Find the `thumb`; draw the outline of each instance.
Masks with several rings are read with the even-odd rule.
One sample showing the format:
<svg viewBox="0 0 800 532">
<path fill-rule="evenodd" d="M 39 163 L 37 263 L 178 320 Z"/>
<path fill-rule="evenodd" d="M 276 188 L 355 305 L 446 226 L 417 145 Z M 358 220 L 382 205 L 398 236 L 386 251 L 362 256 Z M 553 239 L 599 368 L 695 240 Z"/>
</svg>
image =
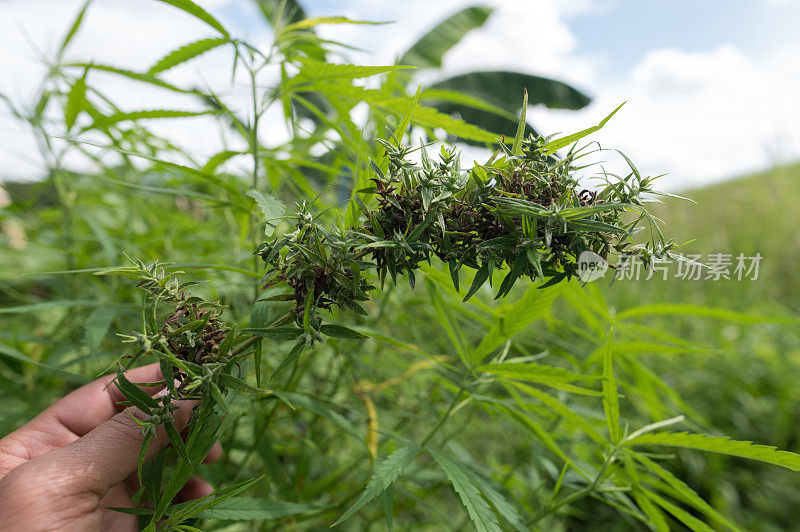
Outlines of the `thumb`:
<svg viewBox="0 0 800 532">
<path fill-rule="evenodd" d="M 130 407 L 115 415 L 75 441 L 50 453 L 32 461 L 39 467 L 55 467 L 63 478 L 69 478 L 76 491 L 92 492 L 103 498 L 110 488 L 120 483 L 137 470 L 139 454 L 144 438 L 141 427 L 133 420 L 145 420 L 149 415 L 134 407 Z M 177 410 L 173 412 L 174 423 L 179 432 L 186 426 L 197 401 L 179 401 Z M 169 439 L 162 424 L 157 430 L 148 447 L 145 460 L 148 460 L 169 443 Z"/>
</svg>

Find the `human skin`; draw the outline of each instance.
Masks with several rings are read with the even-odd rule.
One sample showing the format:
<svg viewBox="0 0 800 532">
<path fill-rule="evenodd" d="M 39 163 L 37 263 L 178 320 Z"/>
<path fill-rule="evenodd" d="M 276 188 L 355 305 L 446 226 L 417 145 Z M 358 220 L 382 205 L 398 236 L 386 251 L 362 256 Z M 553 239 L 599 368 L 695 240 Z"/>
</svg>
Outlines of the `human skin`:
<svg viewBox="0 0 800 532">
<path fill-rule="evenodd" d="M 109 385 L 116 375 L 107 375 L 80 388 L 61 399 L 19 429 L 0 440 L 0 532 L 77 531 L 105 531 L 124 532 L 138 530 L 137 517 L 106 509 L 130 506 L 132 494 L 139 488 L 136 473 L 142 440 L 141 429 L 130 415 L 143 419 L 147 415 L 132 406 L 124 410 L 116 404 L 125 399 L 114 384 Z M 201 477 L 192 477 L 179 494 L 180 501 L 205 496 L 213 490 Z M 154 382 L 162 379 L 157 363 L 128 371 L 125 376 L 132 382 Z M 176 427 L 180 430 L 186 425 L 195 402 L 184 400 L 173 414 Z M 147 455 L 148 460 L 170 443 L 162 426 L 150 443 Z M 222 448 L 216 443 L 205 461 L 212 462 L 219 457 Z M 147 394 L 158 395 L 160 388 L 144 387 Z"/>
</svg>

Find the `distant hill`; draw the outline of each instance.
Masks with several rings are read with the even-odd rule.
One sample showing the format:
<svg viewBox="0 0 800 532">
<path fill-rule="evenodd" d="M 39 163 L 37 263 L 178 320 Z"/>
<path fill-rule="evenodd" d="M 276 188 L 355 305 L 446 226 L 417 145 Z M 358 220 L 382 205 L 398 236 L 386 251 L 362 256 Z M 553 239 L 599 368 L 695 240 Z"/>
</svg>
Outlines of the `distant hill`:
<svg viewBox="0 0 800 532">
<path fill-rule="evenodd" d="M 684 254 L 700 253 L 705 261 L 711 253 L 731 254 L 735 258 L 740 252 L 749 257 L 759 252 L 763 257 L 760 263 L 759 279 L 755 281 L 689 281 L 672 279 L 668 281 L 650 281 L 635 283 L 635 297 L 653 298 L 662 301 L 680 301 L 735 308 L 760 308 L 767 311 L 776 303 L 795 311 L 800 310 L 800 162 L 682 193 L 697 203 L 668 198 L 666 207 L 658 205 L 653 211 L 666 222 L 664 233 L 683 242 L 695 240 L 678 250 Z M 626 299 L 624 292 L 611 297 Z M 621 280 L 615 286 L 633 282 Z M 677 266 L 669 271 L 675 274 Z M 624 291 L 612 289 L 611 293 Z"/>
</svg>

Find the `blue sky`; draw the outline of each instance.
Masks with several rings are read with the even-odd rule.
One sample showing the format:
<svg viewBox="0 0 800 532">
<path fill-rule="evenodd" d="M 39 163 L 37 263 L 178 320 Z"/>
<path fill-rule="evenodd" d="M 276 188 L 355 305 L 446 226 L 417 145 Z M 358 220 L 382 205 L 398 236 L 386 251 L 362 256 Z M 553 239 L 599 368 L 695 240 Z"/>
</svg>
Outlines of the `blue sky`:
<svg viewBox="0 0 800 532">
<path fill-rule="evenodd" d="M 797 38 L 798 24 L 800 20 L 800 3 L 790 1 L 722 0 L 610 0 L 581 14 L 566 17 L 566 22 L 576 35 L 579 50 L 590 52 L 598 51 L 614 59 L 609 63 L 616 72 L 631 68 L 640 60 L 643 51 L 672 46 L 691 52 L 708 50 L 722 43 L 732 44 L 752 54 L 766 53 Z"/>
</svg>

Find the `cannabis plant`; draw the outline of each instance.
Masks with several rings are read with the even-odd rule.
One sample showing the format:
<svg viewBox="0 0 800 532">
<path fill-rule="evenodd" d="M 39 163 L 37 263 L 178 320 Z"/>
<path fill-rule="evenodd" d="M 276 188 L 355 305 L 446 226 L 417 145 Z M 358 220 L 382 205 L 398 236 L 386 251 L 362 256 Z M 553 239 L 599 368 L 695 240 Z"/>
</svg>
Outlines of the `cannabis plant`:
<svg viewBox="0 0 800 532">
<path fill-rule="evenodd" d="M 434 92 L 408 83 L 411 70 L 402 65 L 366 66 L 331 61 L 348 48 L 317 36 L 317 25 L 356 23 L 343 17 L 303 18 L 292 2 L 258 2 L 275 30 L 268 50 L 233 35 L 218 19 L 191 0 L 161 0 L 206 24 L 210 35 L 158 57 L 147 71 L 68 58 L 65 51 L 84 20 L 85 7 L 69 30 L 31 104 L 11 107 L 36 136 L 49 173 L 37 192 L 15 192 L 0 221 L 16 222 L 28 237 L 2 250 L 3 313 L 11 316 L 0 339 L 1 383 L 9 414 L 0 427 L 9 431 L 57 394 L 90 375 L 117 368 L 115 386 L 141 412 L 140 488 L 132 507 L 115 509 L 138 515 L 145 530 L 217 529 L 227 520 L 257 530 L 300 528 L 503 529 L 739 529 L 713 495 L 698 492 L 670 453 L 679 448 L 753 459 L 800 471 L 800 455 L 721 436 L 647 361 L 646 355 L 701 352 L 691 341 L 640 321 L 644 316 L 685 314 L 747 321 L 753 318 L 711 309 L 644 304 L 618 310 L 607 305 L 600 289 L 579 276 L 582 255 L 597 257 L 614 270 L 621 255 L 649 266 L 676 249 L 647 207 L 657 195 L 652 181 L 633 166 L 622 177 L 596 172 L 596 182 L 578 180 L 590 148 L 578 146 L 610 119 L 572 135 L 539 136 L 526 125 L 527 92 L 518 91 L 508 109 L 520 108 L 514 132 L 451 116 L 446 101 L 484 111 L 496 108 L 473 94 L 440 87 Z M 214 51 L 230 52 L 232 81 L 248 88 L 247 105 L 224 92 L 172 82 L 168 72 Z M 223 134 L 224 150 L 202 157 L 147 128 L 151 120 L 189 120 L 198 115 L 213 117 Z M 194 106 L 189 109 L 123 109 L 94 79 L 101 74 L 178 95 Z M 125 369 L 151 361 L 160 365 L 165 394 L 155 399 L 126 378 Z M 220 488 L 207 498 L 176 504 L 173 497 L 198 469 Z M 407 60 L 434 66 L 445 49 L 433 30 Z M 282 115 L 289 138 L 269 143 L 263 137 L 268 111 Z M 178 432 L 171 414 L 183 400 L 197 401 L 185 435 Z M 463 164 L 456 139 L 487 147 L 482 163 Z M 173 445 L 145 461 L 152 435 L 163 426 Z M 65 160 L 78 153 L 97 161 L 95 172 L 71 172 Z M 200 465 L 212 443 L 220 439 L 227 453 L 214 465 Z"/>
</svg>

